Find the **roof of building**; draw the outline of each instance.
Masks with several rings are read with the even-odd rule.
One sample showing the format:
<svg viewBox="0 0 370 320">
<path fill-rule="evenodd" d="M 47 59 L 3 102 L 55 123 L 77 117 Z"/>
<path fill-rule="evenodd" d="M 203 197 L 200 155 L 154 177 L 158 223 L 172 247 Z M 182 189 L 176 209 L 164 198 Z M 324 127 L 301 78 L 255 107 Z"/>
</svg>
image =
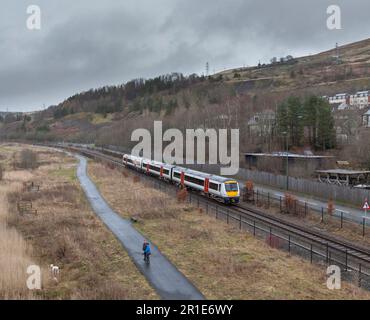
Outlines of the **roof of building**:
<svg viewBox="0 0 370 320">
<path fill-rule="evenodd" d="M 287 158 L 285 157 L 292 158 L 311 159 L 333 158 L 333 156 L 325 156 L 309 154 L 296 154 L 288 152 L 275 152 L 273 153 L 245 153 L 245 156 L 264 157 L 282 157 Z"/>
<path fill-rule="evenodd" d="M 317 173 L 328 174 L 334 174 L 351 175 L 369 174 L 370 174 L 370 171 L 355 170 L 339 169 L 333 169 L 329 170 L 320 170 L 316 171 Z"/>
</svg>

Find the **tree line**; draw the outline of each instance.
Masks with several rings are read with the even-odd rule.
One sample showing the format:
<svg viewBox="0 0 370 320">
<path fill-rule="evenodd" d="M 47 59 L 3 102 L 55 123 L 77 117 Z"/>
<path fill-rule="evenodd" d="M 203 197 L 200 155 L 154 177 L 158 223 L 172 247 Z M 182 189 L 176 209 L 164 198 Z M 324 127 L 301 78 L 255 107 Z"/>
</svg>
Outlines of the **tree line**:
<svg viewBox="0 0 370 320">
<path fill-rule="evenodd" d="M 312 95 L 303 99 L 293 96 L 290 97 L 278 106 L 277 115 L 277 125 L 279 136 L 287 136 L 288 140 L 289 146 L 303 146 L 304 144 L 308 144 L 313 148 L 317 150 L 325 150 L 335 148 L 336 144 L 336 137 L 334 127 L 334 119 L 332 115 L 330 104 L 323 98 Z"/>
</svg>

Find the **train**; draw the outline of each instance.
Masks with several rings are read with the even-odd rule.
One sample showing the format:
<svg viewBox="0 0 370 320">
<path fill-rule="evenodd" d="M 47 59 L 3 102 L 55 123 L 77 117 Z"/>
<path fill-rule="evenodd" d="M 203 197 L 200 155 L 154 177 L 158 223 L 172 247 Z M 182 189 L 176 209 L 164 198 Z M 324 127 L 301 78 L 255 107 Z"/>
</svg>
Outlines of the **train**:
<svg viewBox="0 0 370 320">
<path fill-rule="evenodd" d="M 185 188 L 199 192 L 203 195 L 229 205 L 240 203 L 240 188 L 238 183 L 236 180 L 224 177 L 206 173 L 175 165 L 172 165 L 128 154 L 102 147 L 98 147 L 94 145 L 78 144 L 69 143 L 68 145 L 72 147 L 76 147 L 100 152 L 107 155 L 121 160 L 123 165 L 128 168 L 133 169 L 142 173 L 150 175 L 176 185 L 181 188 Z"/>
<path fill-rule="evenodd" d="M 238 182 L 233 179 L 206 173 L 182 167 L 176 165 L 172 165 L 135 156 L 128 154 L 123 154 L 122 158 L 122 162 L 124 166 L 153 176 L 165 180 L 182 188 L 185 188 L 200 192 L 204 195 L 226 204 L 236 204 L 240 202 L 240 190 Z"/>
</svg>

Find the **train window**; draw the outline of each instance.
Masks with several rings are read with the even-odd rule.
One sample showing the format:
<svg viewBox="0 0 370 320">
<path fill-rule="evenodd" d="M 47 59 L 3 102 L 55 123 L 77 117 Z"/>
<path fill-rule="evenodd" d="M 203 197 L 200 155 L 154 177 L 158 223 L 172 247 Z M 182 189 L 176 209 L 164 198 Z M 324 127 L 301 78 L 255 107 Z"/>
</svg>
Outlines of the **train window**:
<svg viewBox="0 0 370 320">
<path fill-rule="evenodd" d="M 204 180 L 193 177 L 186 175 L 185 176 L 185 181 L 189 181 L 188 182 L 203 186 L 204 184 Z"/>
<path fill-rule="evenodd" d="M 226 183 L 225 186 L 225 188 L 227 192 L 234 191 L 238 191 L 238 184 L 236 183 Z"/>
<path fill-rule="evenodd" d="M 167 169 L 163 169 L 163 174 L 168 175 L 169 174 L 169 170 Z"/>
<path fill-rule="evenodd" d="M 151 171 L 152 170 L 158 172 L 160 172 L 160 168 L 155 166 L 150 165 L 149 167 Z"/>
<path fill-rule="evenodd" d="M 174 173 L 174 177 L 176 178 L 180 178 L 181 175 L 179 174 L 181 173 L 175 172 Z"/>
<path fill-rule="evenodd" d="M 218 191 L 219 189 L 219 184 L 214 183 L 210 183 L 209 185 L 209 189 L 215 190 Z"/>
</svg>

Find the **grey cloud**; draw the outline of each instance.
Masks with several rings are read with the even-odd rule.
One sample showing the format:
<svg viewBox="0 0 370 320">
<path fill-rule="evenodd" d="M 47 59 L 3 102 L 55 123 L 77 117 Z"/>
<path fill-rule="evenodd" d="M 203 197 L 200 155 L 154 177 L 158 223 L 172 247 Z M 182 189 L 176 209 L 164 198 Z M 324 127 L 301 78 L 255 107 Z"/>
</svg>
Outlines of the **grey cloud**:
<svg viewBox="0 0 370 320">
<path fill-rule="evenodd" d="M 3 0 L 0 15 L 0 109 L 19 110 L 39 109 L 43 103 L 48 105 L 57 103 L 79 91 L 108 84 L 116 84 L 138 77 L 148 77 L 172 71 L 188 73 L 202 73 L 208 60 L 212 70 L 254 64 L 259 60 L 266 61 L 273 56 L 307 54 L 329 49 L 337 43 L 347 43 L 369 37 L 369 22 L 368 15 L 370 4 L 367 0 L 334 0 L 342 8 L 343 30 L 329 31 L 326 27 L 326 8 L 334 1 L 322 0 L 228 0 L 194 0 L 122 1 L 108 0 L 104 1 L 70 0 L 57 1 L 35 0 L 31 3 L 40 5 L 42 12 L 42 30 L 30 32 L 25 26 L 27 5 L 31 2 L 24 0 Z"/>
</svg>

